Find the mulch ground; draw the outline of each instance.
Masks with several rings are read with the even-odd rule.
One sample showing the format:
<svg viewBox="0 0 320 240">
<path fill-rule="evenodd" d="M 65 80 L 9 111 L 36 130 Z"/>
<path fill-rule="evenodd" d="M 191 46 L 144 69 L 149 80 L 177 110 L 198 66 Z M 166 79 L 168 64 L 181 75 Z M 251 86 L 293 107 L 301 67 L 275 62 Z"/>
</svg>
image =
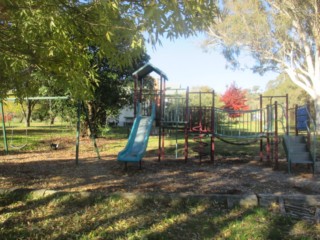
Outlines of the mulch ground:
<svg viewBox="0 0 320 240">
<path fill-rule="evenodd" d="M 236 194 L 245 193 L 302 194 L 320 194 L 320 174 L 312 175 L 312 171 L 306 166 L 293 166 L 293 174 L 287 174 L 287 165 L 285 159 L 280 159 L 279 170 L 274 170 L 267 161 L 260 162 L 256 157 L 244 156 L 228 158 L 218 156 L 213 165 L 208 159 L 200 164 L 198 158 L 193 155 L 186 164 L 183 159 L 176 159 L 172 156 L 166 156 L 165 160 L 158 162 L 154 153 L 148 153 L 144 159 L 141 171 L 138 164 L 129 164 L 126 171 L 123 163 L 116 162 L 116 153 L 110 149 L 100 147 L 101 160 L 97 159 L 92 149 L 82 149 L 78 165 L 75 164 L 75 150 L 72 142 L 64 144 L 70 146 L 56 150 L 45 149 L 36 151 L 24 152 L 22 151 L 0 156 L 0 188 L 4 189 L 13 188 L 44 189 L 49 189 L 65 191 L 100 191 L 108 193 L 115 192 L 145 192 L 168 193 L 206 194 L 221 193 Z M 86 147 L 90 145 L 88 141 L 81 144 Z M 99 145 L 104 146 L 106 142 L 100 140 Z"/>
</svg>

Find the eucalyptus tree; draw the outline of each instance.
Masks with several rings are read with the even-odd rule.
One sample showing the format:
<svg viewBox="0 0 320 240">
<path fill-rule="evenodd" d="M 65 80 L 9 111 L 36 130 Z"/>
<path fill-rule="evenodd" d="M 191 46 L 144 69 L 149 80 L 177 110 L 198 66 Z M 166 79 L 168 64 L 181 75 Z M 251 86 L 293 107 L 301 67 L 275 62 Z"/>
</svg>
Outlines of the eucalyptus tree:
<svg viewBox="0 0 320 240">
<path fill-rule="evenodd" d="M 300 88 L 295 84 L 291 81 L 287 74 L 283 73 L 276 78 L 277 79 L 271 80 L 267 83 L 265 92 L 262 94 L 272 96 L 270 95 L 282 96 L 286 94 L 288 94 L 289 98 L 289 103 L 290 107 L 294 107 L 296 104 L 301 106 L 311 101 L 310 97 L 307 93 L 307 92 Z M 278 103 L 285 103 L 285 99 L 277 99 Z"/>
<path fill-rule="evenodd" d="M 254 66 L 252 66 L 253 71 L 262 74 L 269 70 L 285 72 L 294 83 L 308 93 L 315 103 L 317 124 L 320 130 L 320 26 L 319 22 L 320 18 L 320 0 L 235 0 L 219 0 L 220 13 L 216 20 L 208 29 L 208 38 L 204 45 L 209 46 L 219 47 L 232 66 L 237 67 L 240 65 L 238 58 L 242 50 L 250 54 L 256 60 Z"/>
<path fill-rule="evenodd" d="M 88 46 L 97 46 L 100 57 L 107 59 L 109 65 L 120 69 L 132 65 L 145 49 L 145 40 L 150 41 L 154 46 L 160 42 L 160 36 L 174 39 L 182 36 L 187 37 L 207 28 L 215 15 L 217 11 L 214 0 L 201 0 L 195 1 L 181 0 L 165 1 L 159 0 L 131 1 L 118 0 L 110 1 L 94 0 L 90 1 L 76 0 L 2 0 L 0 6 L 0 97 L 5 97 L 10 89 L 19 97 L 29 96 L 37 92 L 39 88 L 49 81 L 58 88 L 62 88 L 69 92 L 76 99 L 92 99 L 95 87 L 99 85 L 98 67 L 91 64 L 93 57 Z"/>
</svg>

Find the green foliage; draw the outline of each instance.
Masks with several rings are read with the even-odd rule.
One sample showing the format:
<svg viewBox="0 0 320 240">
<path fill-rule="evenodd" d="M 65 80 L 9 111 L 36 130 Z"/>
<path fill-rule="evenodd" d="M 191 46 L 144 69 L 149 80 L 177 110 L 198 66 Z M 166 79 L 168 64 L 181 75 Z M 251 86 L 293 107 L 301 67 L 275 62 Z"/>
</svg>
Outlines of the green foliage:
<svg viewBox="0 0 320 240">
<path fill-rule="evenodd" d="M 264 95 L 273 96 L 285 96 L 285 94 L 288 94 L 289 98 L 289 105 L 292 107 L 297 104 L 300 105 L 304 105 L 309 101 L 311 100 L 309 95 L 304 90 L 300 88 L 291 81 L 287 75 L 288 74 L 280 74 L 277 78 L 277 79 L 269 81 L 266 87 L 266 92 L 265 90 Z M 285 103 L 285 99 L 278 99 L 276 100 L 280 103 Z"/>
<path fill-rule="evenodd" d="M 0 2 L 0 30 L 1 34 L 0 43 L 0 62 L 1 66 L 0 73 L 0 97 L 5 98 L 9 90 L 13 90 L 16 96 L 23 97 L 37 94 L 39 88 L 49 82 L 58 88 L 70 93 L 74 99 L 92 99 L 93 90 L 98 84 L 97 66 L 92 66 L 92 55 L 88 46 L 98 46 L 100 58 L 105 57 L 110 65 L 117 68 L 125 68 L 134 63 L 144 50 L 144 38 L 143 33 L 147 32 L 149 41 L 153 44 L 159 43 L 159 36 L 164 36 L 172 39 L 182 36 L 188 36 L 205 29 L 209 24 L 216 13 L 215 1 L 210 0 L 204 1 L 110 1 L 26 0 L 15 1 L 5 0 Z"/>
<path fill-rule="evenodd" d="M 211 87 L 207 86 L 200 86 L 196 87 L 192 87 L 190 90 L 189 99 L 189 105 L 192 106 L 200 106 L 200 105 L 204 107 L 211 107 L 213 103 L 213 90 Z"/>
<path fill-rule="evenodd" d="M 254 86 L 250 89 L 246 89 L 247 93 L 247 103 L 250 109 L 255 110 L 260 108 L 260 103 L 259 99 L 260 95 L 262 92 L 260 92 L 260 87 L 258 86 Z"/>
<path fill-rule="evenodd" d="M 128 126 L 128 128 L 124 127 L 113 126 L 113 127 L 106 125 L 108 126 L 101 127 L 99 131 L 100 131 L 101 137 L 103 137 L 109 139 L 127 139 L 130 133 L 130 130 Z"/>
<path fill-rule="evenodd" d="M 139 57 L 133 65 L 123 69 L 115 67 L 109 64 L 108 60 L 105 58 L 100 59 L 98 52 L 100 51 L 92 47 L 92 51 L 94 52 L 94 57 L 92 61 L 92 64 L 97 66 L 98 70 L 97 72 L 99 81 L 99 84 L 95 87 L 94 92 L 94 96 L 92 101 L 88 101 L 87 104 L 89 111 L 90 119 L 95 129 L 106 124 L 108 118 L 112 117 L 116 117 L 119 113 L 120 109 L 127 105 L 132 104 L 133 100 L 133 80 L 131 76 L 134 71 L 142 66 L 148 62 L 149 56 L 144 53 Z"/>
</svg>

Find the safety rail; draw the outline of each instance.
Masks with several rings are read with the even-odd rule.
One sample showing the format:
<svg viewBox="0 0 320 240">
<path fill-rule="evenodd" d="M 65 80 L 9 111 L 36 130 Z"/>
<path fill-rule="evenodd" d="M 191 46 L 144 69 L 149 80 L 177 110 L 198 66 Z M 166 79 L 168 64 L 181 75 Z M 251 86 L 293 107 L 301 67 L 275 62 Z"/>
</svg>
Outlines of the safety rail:
<svg viewBox="0 0 320 240">
<path fill-rule="evenodd" d="M 237 111 L 233 110 L 229 110 L 216 108 L 215 111 L 214 131 L 216 136 L 227 137 L 225 136 L 236 138 L 256 138 L 261 136 L 260 125 L 260 109 L 256 110 L 239 110 Z M 264 114 L 261 118 L 265 119 Z"/>
<path fill-rule="evenodd" d="M 316 124 L 310 112 L 308 107 L 306 107 L 306 111 L 308 115 L 308 120 L 305 121 L 306 126 L 307 130 L 307 138 L 309 150 L 311 154 L 314 163 L 316 161 L 317 143 L 317 133 Z M 313 129 L 311 129 L 311 126 L 313 126 Z"/>
<path fill-rule="evenodd" d="M 290 109 L 291 113 L 292 113 L 290 119 L 292 119 L 294 123 L 295 134 L 290 136 L 288 134 L 283 137 L 283 143 L 284 149 L 286 153 L 288 162 L 288 172 L 291 173 L 291 164 L 306 164 L 311 165 L 313 169 L 313 173 L 315 173 L 315 167 L 317 143 L 316 132 L 316 125 L 312 116 L 309 109 L 309 104 L 301 106 L 296 105 L 294 109 Z M 290 123 L 291 127 L 294 126 Z"/>
</svg>

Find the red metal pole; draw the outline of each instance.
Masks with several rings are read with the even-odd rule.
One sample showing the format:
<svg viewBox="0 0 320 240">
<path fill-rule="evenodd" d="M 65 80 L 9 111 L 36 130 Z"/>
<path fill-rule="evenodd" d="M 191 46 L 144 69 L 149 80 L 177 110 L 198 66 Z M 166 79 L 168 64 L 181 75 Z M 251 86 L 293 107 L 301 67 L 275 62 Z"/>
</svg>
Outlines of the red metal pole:
<svg viewBox="0 0 320 240">
<path fill-rule="evenodd" d="M 141 78 L 140 81 L 140 85 L 139 100 L 141 107 L 142 105 L 142 96 L 143 82 L 143 78 Z"/>
<path fill-rule="evenodd" d="M 162 144 L 161 157 L 163 161 L 165 153 L 164 145 L 165 143 L 164 144 L 165 136 L 165 130 L 163 126 L 162 129 Z M 163 100 L 162 115 L 164 118 L 165 104 L 165 87 L 166 89 L 165 79 L 163 82 Z"/>
<path fill-rule="evenodd" d="M 270 162 L 271 149 L 270 140 L 270 133 L 272 130 L 273 111 L 272 110 L 272 102 L 271 104 L 267 106 L 267 132 L 266 136 L 267 134 L 266 147 L 267 157 L 267 161 Z M 270 126 L 270 130 L 269 128 Z"/>
<path fill-rule="evenodd" d="M 267 157 L 267 161 L 270 162 L 270 154 L 271 150 L 270 143 L 270 134 L 268 131 L 267 133 L 266 148 Z"/>
<path fill-rule="evenodd" d="M 164 148 L 164 143 L 165 133 L 165 129 L 166 128 L 162 127 L 162 136 L 161 151 L 161 158 L 163 161 L 164 157 L 164 153 L 165 155 Z"/>
<path fill-rule="evenodd" d="M 188 158 L 188 129 L 189 113 L 189 87 L 187 87 L 186 94 L 186 101 L 185 118 L 185 144 L 184 148 L 185 162 L 187 162 Z"/>
<path fill-rule="evenodd" d="M 295 135 L 298 136 L 298 128 L 297 123 L 298 121 L 297 116 L 298 110 L 298 106 L 296 103 L 295 108 Z"/>
<path fill-rule="evenodd" d="M 189 107 L 189 131 L 192 131 L 192 118 L 193 114 L 192 107 Z"/>
<path fill-rule="evenodd" d="M 198 112 L 199 122 L 198 128 L 199 132 L 199 134 L 201 134 L 203 129 L 202 126 L 202 109 L 201 106 Z"/>
<path fill-rule="evenodd" d="M 137 108 L 137 85 L 138 77 L 136 74 L 134 77 L 134 118 L 136 117 L 137 111 L 136 106 Z"/>
<path fill-rule="evenodd" d="M 307 146 L 310 151 L 311 148 L 311 135 L 310 131 L 307 131 Z M 307 110 L 309 114 L 310 112 L 310 103 L 308 100 L 307 105 Z M 306 117 L 308 118 L 307 125 L 310 130 L 310 122 L 309 115 Z"/>
<path fill-rule="evenodd" d="M 275 157 L 274 155 L 275 163 L 275 169 L 278 169 L 279 168 L 278 157 L 278 104 L 276 100 L 275 103 L 275 126 L 274 143 L 274 151 Z"/>
<path fill-rule="evenodd" d="M 262 136 L 263 132 L 263 115 L 262 111 L 263 101 L 262 95 L 260 95 L 260 133 Z M 260 161 L 264 160 L 263 159 L 263 140 L 264 139 L 260 138 Z"/>
<path fill-rule="evenodd" d="M 216 92 L 212 91 L 212 102 L 211 119 L 211 160 L 214 164 L 215 152 L 215 141 L 214 137 L 215 127 L 214 128 L 215 122 L 215 93 Z"/>
<path fill-rule="evenodd" d="M 199 116 L 200 114 L 199 119 L 199 132 L 201 135 L 202 127 L 202 119 L 203 121 L 202 117 L 203 118 L 202 114 L 203 116 L 202 111 L 201 96 L 201 90 L 199 93 L 199 97 L 200 109 Z"/>
<path fill-rule="evenodd" d="M 158 145 L 158 161 L 162 160 L 161 159 L 161 146 L 162 128 L 163 126 L 162 119 L 163 97 L 163 78 L 161 75 L 160 80 L 160 97 L 159 114 L 159 128 Z"/>
<path fill-rule="evenodd" d="M 289 135 L 289 103 L 288 94 L 286 94 L 286 111 L 285 115 L 286 119 L 286 135 Z"/>
</svg>

